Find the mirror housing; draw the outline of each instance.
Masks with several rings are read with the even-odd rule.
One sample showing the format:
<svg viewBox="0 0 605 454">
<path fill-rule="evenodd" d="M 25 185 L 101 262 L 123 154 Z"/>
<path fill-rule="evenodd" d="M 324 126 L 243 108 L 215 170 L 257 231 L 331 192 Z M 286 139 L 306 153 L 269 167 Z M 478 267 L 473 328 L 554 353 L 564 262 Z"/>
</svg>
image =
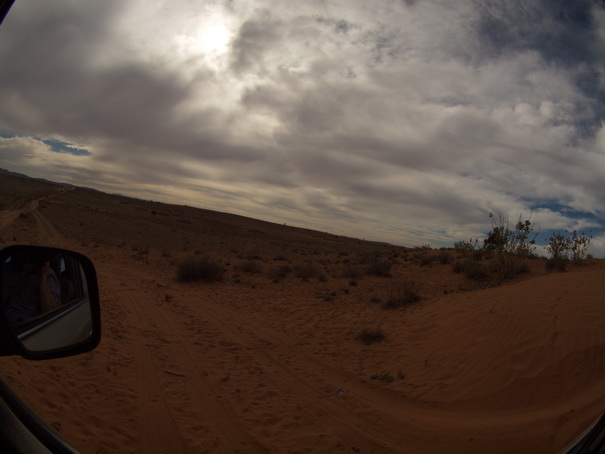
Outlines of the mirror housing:
<svg viewBox="0 0 605 454">
<path fill-rule="evenodd" d="M 100 306 L 95 267 L 89 258 L 79 253 L 57 248 L 23 245 L 14 245 L 0 248 L 0 356 L 17 355 L 36 360 L 70 356 L 90 351 L 99 344 L 101 335 Z"/>
</svg>

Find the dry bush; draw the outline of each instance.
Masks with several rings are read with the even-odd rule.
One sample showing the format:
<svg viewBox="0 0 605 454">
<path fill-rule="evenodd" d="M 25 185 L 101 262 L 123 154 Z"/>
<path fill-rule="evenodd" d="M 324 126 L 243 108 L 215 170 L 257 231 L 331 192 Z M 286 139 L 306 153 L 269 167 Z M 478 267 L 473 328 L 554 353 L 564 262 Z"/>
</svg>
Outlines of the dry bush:
<svg viewBox="0 0 605 454">
<path fill-rule="evenodd" d="M 365 345 L 370 345 L 375 342 L 379 342 L 384 341 L 386 337 L 383 332 L 380 328 L 372 330 L 368 329 L 363 330 L 357 334 L 356 338 L 362 341 Z"/>
<path fill-rule="evenodd" d="M 455 262 L 452 267 L 453 273 L 463 274 L 467 278 L 471 280 L 477 281 L 481 281 L 486 280 L 488 276 L 480 262 L 475 261 L 467 259 L 467 260 Z"/>
<path fill-rule="evenodd" d="M 418 253 L 417 258 L 418 265 L 422 267 L 431 265 L 434 260 L 435 262 L 436 257 L 428 255 L 423 254 L 419 254 Z"/>
<path fill-rule="evenodd" d="M 392 267 L 392 263 L 390 262 L 377 260 L 368 265 L 366 272 L 369 275 L 381 277 L 391 277 L 390 271 Z"/>
<path fill-rule="evenodd" d="M 190 256 L 178 265 L 177 274 L 177 280 L 183 282 L 204 281 L 209 282 L 222 280 L 224 272 L 221 266 L 211 259 L 206 257 L 198 258 Z"/>
<path fill-rule="evenodd" d="M 451 255 L 448 251 L 443 250 L 441 251 L 440 251 L 436 258 L 437 261 L 441 264 L 442 264 L 446 265 L 451 263 Z"/>
<path fill-rule="evenodd" d="M 289 265 L 285 265 L 273 269 L 270 271 L 268 275 L 270 279 L 274 282 L 279 282 L 287 277 L 292 271 L 292 270 Z"/>
<path fill-rule="evenodd" d="M 306 281 L 314 277 L 319 275 L 319 271 L 316 265 L 310 264 L 305 264 L 303 265 L 297 265 L 294 269 L 295 276 L 305 281 Z"/>
<path fill-rule="evenodd" d="M 242 271 L 242 272 L 254 274 L 259 273 L 263 270 L 262 269 L 261 265 L 257 262 L 253 261 L 248 261 L 243 263 L 238 266 L 238 270 Z"/>
<path fill-rule="evenodd" d="M 520 215 L 517 223 L 511 228 L 508 217 L 498 216 L 498 220 L 491 212 L 489 217 L 492 221 L 492 229 L 484 241 L 484 251 L 490 255 L 492 271 L 495 273 L 494 284 L 499 284 L 514 277 L 519 274 L 529 271 L 529 266 L 522 260 L 535 255 L 535 240 L 538 233 L 534 233 L 534 225 L 531 221 L 531 215 L 525 221 Z"/>
<path fill-rule="evenodd" d="M 567 267 L 568 259 L 558 256 L 560 257 L 552 257 L 548 259 L 547 260 L 545 266 L 546 270 L 551 271 L 556 269 L 557 270 L 561 272 L 562 272 L 566 271 Z"/>
<path fill-rule="evenodd" d="M 342 273 L 342 276 L 346 278 L 354 279 L 358 279 L 362 277 L 364 273 L 362 269 L 360 267 L 351 265 L 352 266 L 348 266 Z"/>
<path fill-rule="evenodd" d="M 420 286 L 418 282 L 413 280 L 405 280 L 393 286 L 390 297 L 381 305 L 384 309 L 393 309 L 408 306 L 424 299 L 420 295 Z"/>
</svg>

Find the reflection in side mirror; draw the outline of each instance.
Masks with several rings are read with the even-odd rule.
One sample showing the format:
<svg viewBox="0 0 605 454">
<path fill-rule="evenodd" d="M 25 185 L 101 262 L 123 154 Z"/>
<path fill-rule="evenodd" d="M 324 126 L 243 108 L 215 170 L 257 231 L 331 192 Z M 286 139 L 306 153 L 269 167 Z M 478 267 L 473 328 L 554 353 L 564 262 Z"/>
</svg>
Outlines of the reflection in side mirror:
<svg viewBox="0 0 605 454">
<path fill-rule="evenodd" d="M 100 338 L 99 301 L 94 267 L 88 258 L 75 252 L 52 248 L 28 246 L 10 246 L 0 251 L 0 259 L 2 291 L 2 318 L 23 357 L 42 358 L 65 356 L 89 350 L 96 346 Z"/>
</svg>

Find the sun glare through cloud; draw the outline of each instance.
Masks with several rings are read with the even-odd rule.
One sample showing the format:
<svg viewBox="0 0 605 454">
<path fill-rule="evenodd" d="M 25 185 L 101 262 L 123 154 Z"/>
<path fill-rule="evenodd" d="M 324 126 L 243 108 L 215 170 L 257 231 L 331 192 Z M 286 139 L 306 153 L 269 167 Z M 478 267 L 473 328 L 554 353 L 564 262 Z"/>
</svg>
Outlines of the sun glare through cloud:
<svg viewBox="0 0 605 454">
<path fill-rule="evenodd" d="M 212 24 L 200 27 L 200 29 L 197 40 L 201 50 L 205 53 L 214 53 L 218 55 L 225 54 L 229 48 L 229 42 L 231 38 L 231 34 L 229 30 L 225 25 L 219 24 Z"/>
</svg>

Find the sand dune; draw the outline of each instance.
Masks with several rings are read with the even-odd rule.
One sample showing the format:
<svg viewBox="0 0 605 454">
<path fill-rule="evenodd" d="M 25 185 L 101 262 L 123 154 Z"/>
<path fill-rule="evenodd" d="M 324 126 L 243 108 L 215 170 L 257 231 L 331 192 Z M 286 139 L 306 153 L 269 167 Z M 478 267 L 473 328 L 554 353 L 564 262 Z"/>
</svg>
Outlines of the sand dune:
<svg viewBox="0 0 605 454">
<path fill-rule="evenodd" d="M 96 351 L 80 356 L 35 363 L 17 358 L 1 358 L 0 369 L 5 379 L 34 411 L 78 448 L 91 453 L 133 452 L 242 453 L 270 452 L 453 453 L 556 453 L 605 411 L 605 264 L 599 259 L 563 273 L 547 273 L 541 260 L 530 261 L 532 272 L 497 288 L 481 288 L 438 261 L 421 267 L 419 257 L 443 252 L 410 250 L 213 212 L 105 195 L 95 191 L 46 185 L 18 185 L 15 177 L 2 176 L 3 191 L 0 232 L 3 244 L 45 244 L 78 250 L 90 256 L 97 268 L 102 302 L 103 339 Z M 175 280 L 177 263 L 188 256 L 209 256 L 227 270 L 223 282 L 185 284 Z M 424 300 L 410 307 L 388 310 L 379 305 L 408 281 L 416 281 Z M 394 262 L 390 277 L 351 277 L 351 268 L 363 269 L 376 260 Z M 318 273 L 306 281 L 292 273 L 275 283 L 274 270 L 283 267 L 312 267 Z M 387 339 L 367 345 L 355 337 L 363 330 L 380 328 Z M 252 274 L 244 265 L 255 262 Z"/>
</svg>

